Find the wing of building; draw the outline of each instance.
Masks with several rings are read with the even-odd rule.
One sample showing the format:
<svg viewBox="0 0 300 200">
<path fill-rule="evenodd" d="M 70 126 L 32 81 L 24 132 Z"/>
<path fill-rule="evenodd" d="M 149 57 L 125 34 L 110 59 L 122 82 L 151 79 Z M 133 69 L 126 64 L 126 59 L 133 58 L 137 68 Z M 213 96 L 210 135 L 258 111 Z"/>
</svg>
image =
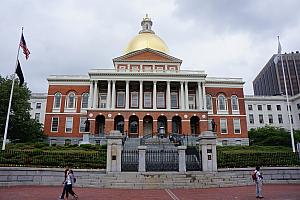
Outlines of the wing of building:
<svg viewBox="0 0 300 200">
<path fill-rule="evenodd" d="M 182 60 L 170 55 L 167 46 L 161 38 L 156 35 L 152 29 L 152 20 L 146 16 L 142 21 L 142 30 L 133 39 L 125 50 L 125 54 L 113 59 L 113 67 L 109 69 L 90 69 L 86 75 L 80 76 L 60 75 L 48 76 L 49 85 L 45 121 L 45 131 L 52 142 L 67 142 L 78 143 L 86 129 L 86 119 L 89 120 L 91 139 L 97 143 L 112 130 L 119 130 L 130 137 L 155 136 L 160 133 L 170 134 L 197 135 L 204 131 L 212 129 L 211 120 L 215 121 L 215 130 L 217 134 L 219 144 L 237 144 L 248 145 L 248 137 L 243 88 L 244 81 L 239 78 L 216 78 L 210 77 L 203 71 L 182 70 Z"/>
</svg>

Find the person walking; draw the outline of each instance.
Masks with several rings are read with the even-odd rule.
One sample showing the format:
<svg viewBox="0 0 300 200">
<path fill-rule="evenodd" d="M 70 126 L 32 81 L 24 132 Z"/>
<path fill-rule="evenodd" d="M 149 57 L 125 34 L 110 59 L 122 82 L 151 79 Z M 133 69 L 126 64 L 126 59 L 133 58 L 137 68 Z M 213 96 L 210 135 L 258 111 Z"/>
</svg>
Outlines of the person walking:
<svg viewBox="0 0 300 200">
<path fill-rule="evenodd" d="M 256 166 L 256 168 L 253 173 L 252 176 L 253 180 L 255 181 L 256 187 L 256 198 L 264 198 L 262 194 L 262 183 L 263 177 L 261 173 L 260 172 L 260 166 Z"/>
<path fill-rule="evenodd" d="M 69 170 L 68 173 L 66 180 L 66 198 L 68 199 L 70 193 L 73 197 L 73 198 L 77 200 L 78 198 L 77 194 L 73 191 L 72 187 L 76 181 L 76 179 L 74 175 L 73 170 Z"/>
<path fill-rule="evenodd" d="M 60 199 L 61 200 L 62 198 L 63 200 L 66 192 L 66 179 L 68 175 L 69 170 L 67 167 L 64 172 L 64 181 L 62 182 L 63 186 L 63 190 L 61 195 L 60 195 L 58 199 Z"/>
</svg>

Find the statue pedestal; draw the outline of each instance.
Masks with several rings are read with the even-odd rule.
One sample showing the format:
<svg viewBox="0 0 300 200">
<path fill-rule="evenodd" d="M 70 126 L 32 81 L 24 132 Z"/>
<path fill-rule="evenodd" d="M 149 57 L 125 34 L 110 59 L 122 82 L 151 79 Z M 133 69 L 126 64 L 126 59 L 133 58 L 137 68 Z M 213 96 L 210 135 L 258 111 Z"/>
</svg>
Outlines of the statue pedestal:
<svg viewBox="0 0 300 200">
<path fill-rule="evenodd" d="M 84 144 L 90 144 L 89 137 L 90 134 L 87 132 L 85 133 L 83 133 L 83 139 L 79 144 L 79 145 Z"/>
</svg>

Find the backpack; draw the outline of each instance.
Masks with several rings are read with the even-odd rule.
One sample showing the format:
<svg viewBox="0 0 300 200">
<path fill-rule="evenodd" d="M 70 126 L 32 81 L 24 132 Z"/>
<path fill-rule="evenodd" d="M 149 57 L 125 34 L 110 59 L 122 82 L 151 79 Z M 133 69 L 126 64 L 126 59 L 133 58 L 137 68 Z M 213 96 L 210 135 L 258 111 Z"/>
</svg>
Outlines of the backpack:
<svg viewBox="0 0 300 200">
<path fill-rule="evenodd" d="M 256 172 L 254 170 L 251 174 L 252 180 L 255 181 L 257 180 Z"/>
</svg>

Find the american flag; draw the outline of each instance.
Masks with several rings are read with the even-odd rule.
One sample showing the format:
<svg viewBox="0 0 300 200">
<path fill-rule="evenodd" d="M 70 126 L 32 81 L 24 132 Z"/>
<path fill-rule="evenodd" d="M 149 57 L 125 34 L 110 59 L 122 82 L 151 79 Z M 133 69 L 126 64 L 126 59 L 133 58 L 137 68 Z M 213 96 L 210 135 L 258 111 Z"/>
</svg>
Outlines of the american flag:
<svg viewBox="0 0 300 200">
<path fill-rule="evenodd" d="M 20 42 L 20 46 L 23 50 L 23 52 L 27 61 L 28 57 L 29 58 L 30 51 L 29 50 L 27 47 L 23 34 L 23 32 L 21 38 Z"/>
</svg>

